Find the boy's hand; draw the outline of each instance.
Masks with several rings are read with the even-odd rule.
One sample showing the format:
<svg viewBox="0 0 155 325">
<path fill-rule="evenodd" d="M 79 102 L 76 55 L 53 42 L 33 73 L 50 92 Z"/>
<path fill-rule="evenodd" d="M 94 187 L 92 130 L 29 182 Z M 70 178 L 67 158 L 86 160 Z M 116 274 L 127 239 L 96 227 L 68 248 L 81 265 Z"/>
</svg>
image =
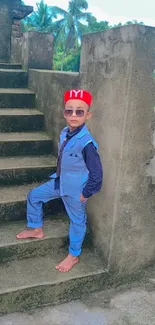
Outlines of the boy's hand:
<svg viewBox="0 0 155 325">
<path fill-rule="evenodd" d="M 80 196 L 80 201 L 83 202 L 87 201 L 87 198 L 84 197 L 82 193 Z"/>
</svg>

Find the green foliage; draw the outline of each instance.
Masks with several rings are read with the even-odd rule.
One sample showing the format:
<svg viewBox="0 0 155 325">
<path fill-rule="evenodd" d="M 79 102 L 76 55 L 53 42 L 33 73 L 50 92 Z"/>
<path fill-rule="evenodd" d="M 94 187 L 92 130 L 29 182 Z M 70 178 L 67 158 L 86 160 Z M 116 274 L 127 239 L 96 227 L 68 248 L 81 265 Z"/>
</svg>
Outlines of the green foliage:
<svg viewBox="0 0 155 325">
<path fill-rule="evenodd" d="M 95 32 L 102 31 L 106 30 L 112 27 L 113 26 L 110 26 L 108 21 L 103 21 L 97 22 L 97 20 L 93 15 L 92 18 L 91 16 L 89 20 L 88 18 L 88 26 L 86 26 L 85 32 L 87 33 L 91 32 Z"/>
<path fill-rule="evenodd" d="M 53 32 L 54 34 L 55 29 L 55 25 L 54 21 L 57 17 L 57 16 L 52 8 L 53 7 L 51 7 L 44 3 L 44 0 L 41 0 L 40 3 L 37 3 L 37 10 L 32 13 L 32 14 L 25 18 L 22 22 L 23 31 L 30 31 L 34 30 L 42 32 Z"/>
<path fill-rule="evenodd" d="M 136 20 L 128 21 L 124 24 L 120 23 L 111 27 L 108 21 L 102 21 L 98 22 L 96 18 L 88 11 L 88 0 L 69 0 L 68 9 L 67 11 L 60 8 L 56 6 L 49 6 L 43 2 L 45 0 L 41 0 L 37 5 L 37 9 L 32 14 L 25 18 L 22 22 L 22 28 L 23 32 L 27 31 L 34 30 L 42 32 L 51 32 L 55 36 L 54 47 L 54 52 L 53 69 L 56 70 L 75 71 L 79 71 L 80 59 L 80 48 L 82 35 L 86 33 L 94 32 L 103 31 L 112 27 L 115 27 L 132 24 L 143 24 L 143 22 L 137 22 Z M 24 1 L 21 2 L 24 4 Z"/>
<path fill-rule="evenodd" d="M 77 49 L 73 49 L 69 50 L 64 56 L 64 52 L 62 49 L 58 48 L 57 49 L 57 53 L 55 53 L 53 63 L 53 70 L 57 70 L 72 71 L 78 72 L 79 71 L 80 61 L 80 52 L 81 48 L 79 46 Z"/>
<path fill-rule="evenodd" d="M 84 24 L 87 23 L 88 19 L 91 17 L 91 13 L 87 12 L 86 11 L 88 7 L 88 4 L 86 0 L 70 0 L 69 3 L 68 9 L 67 11 L 63 10 L 61 10 L 61 19 L 58 20 L 56 24 L 57 28 L 57 32 L 56 43 L 57 45 L 63 38 L 63 49 L 65 53 L 69 50 L 74 48 L 75 49 L 78 47 L 81 42 L 82 30 L 83 27 L 84 29 Z M 52 7 L 55 13 L 59 15 L 60 12 L 58 7 Z"/>
<path fill-rule="evenodd" d="M 110 27 L 116 27 L 129 25 L 133 24 L 144 25 L 144 23 L 142 22 L 138 22 L 137 20 L 133 20 L 131 21 L 127 21 L 127 22 L 123 24 L 121 22 L 118 24 Z"/>
<path fill-rule="evenodd" d="M 152 76 L 155 80 L 155 69 L 152 74 Z"/>
<path fill-rule="evenodd" d="M 138 22 L 137 20 L 133 20 L 131 21 L 127 21 L 124 25 L 136 24 L 143 25 L 145 24 L 142 22 Z"/>
</svg>

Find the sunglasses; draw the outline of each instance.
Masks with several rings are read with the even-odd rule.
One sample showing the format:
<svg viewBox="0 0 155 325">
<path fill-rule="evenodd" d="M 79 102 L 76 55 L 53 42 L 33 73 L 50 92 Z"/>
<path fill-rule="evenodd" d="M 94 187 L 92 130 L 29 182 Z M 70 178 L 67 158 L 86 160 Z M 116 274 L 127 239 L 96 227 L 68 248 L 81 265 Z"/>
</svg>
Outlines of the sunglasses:
<svg viewBox="0 0 155 325">
<path fill-rule="evenodd" d="M 77 117 L 81 117 L 84 116 L 84 111 L 81 109 L 74 110 L 72 109 L 65 109 L 64 112 L 64 114 L 66 117 L 71 116 L 73 115 L 73 111 L 75 113 Z"/>
</svg>

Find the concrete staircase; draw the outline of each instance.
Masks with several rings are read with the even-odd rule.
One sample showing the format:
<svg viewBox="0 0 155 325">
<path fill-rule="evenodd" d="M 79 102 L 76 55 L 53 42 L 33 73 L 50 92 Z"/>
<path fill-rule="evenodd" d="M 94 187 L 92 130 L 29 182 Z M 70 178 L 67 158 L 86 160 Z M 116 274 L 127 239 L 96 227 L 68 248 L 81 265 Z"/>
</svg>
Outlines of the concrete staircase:
<svg viewBox="0 0 155 325">
<path fill-rule="evenodd" d="M 101 262 L 94 252 L 90 245 L 90 235 L 88 234 L 85 241 L 83 253 L 79 264 L 68 273 L 62 274 L 55 270 L 55 264 L 63 258 L 64 258 L 67 252 L 68 236 L 68 219 L 65 213 L 63 205 L 60 200 L 55 200 L 45 205 L 44 213 L 46 217 L 45 224 L 46 238 L 39 240 L 16 241 L 15 235 L 26 226 L 26 196 L 28 191 L 43 181 L 48 180 L 48 176 L 56 169 L 56 159 L 52 155 L 52 141 L 44 131 L 44 118 L 43 114 L 35 109 L 35 93 L 27 89 L 27 73 L 23 71 L 21 65 L 0 64 L 0 180 L 0 314 L 24 310 L 50 304 L 57 304 L 79 298 L 82 294 L 98 290 L 104 287 L 107 278 L 107 274 Z"/>
</svg>

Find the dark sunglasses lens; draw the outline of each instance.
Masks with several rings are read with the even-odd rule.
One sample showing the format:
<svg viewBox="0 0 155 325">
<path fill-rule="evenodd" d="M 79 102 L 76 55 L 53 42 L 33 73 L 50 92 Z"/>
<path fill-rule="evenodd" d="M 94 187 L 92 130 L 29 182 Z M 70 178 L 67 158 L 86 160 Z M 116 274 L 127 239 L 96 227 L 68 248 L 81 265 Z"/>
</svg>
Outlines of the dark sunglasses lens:
<svg viewBox="0 0 155 325">
<path fill-rule="evenodd" d="M 76 114 L 79 118 L 80 117 L 84 116 L 84 111 L 82 110 L 76 110 Z"/>
<path fill-rule="evenodd" d="M 75 110 L 76 116 L 80 117 L 84 116 L 84 111 L 79 109 L 80 110 Z M 67 116 L 72 116 L 73 114 L 73 110 L 66 110 L 68 109 L 64 110 L 64 115 Z"/>
<path fill-rule="evenodd" d="M 73 110 L 64 110 L 64 115 L 67 116 L 71 116 L 73 114 Z"/>
</svg>

